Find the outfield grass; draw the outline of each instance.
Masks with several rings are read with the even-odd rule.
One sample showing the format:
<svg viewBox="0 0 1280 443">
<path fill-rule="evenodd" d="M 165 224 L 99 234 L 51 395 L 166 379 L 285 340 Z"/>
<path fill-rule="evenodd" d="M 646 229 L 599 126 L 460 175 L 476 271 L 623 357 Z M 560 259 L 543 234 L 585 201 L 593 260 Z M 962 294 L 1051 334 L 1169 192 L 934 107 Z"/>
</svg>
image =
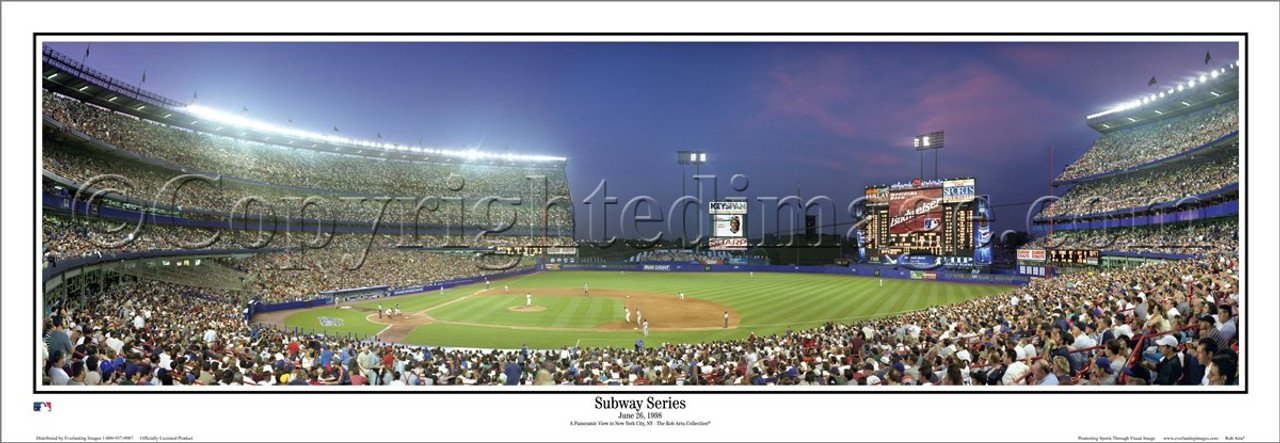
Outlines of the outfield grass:
<svg viewBox="0 0 1280 443">
<path fill-rule="evenodd" d="M 847 322 L 955 303 L 1011 290 L 1010 286 L 946 283 L 927 281 L 885 279 L 884 287 L 879 287 L 877 278 L 827 275 L 778 273 L 757 273 L 752 277 L 745 273 L 665 273 L 661 272 L 553 271 L 494 283 L 494 289 L 500 291 L 503 284 L 511 284 L 513 296 L 471 298 L 434 310 L 430 314 L 438 319 L 495 325 L 567 327 L 591 327 L 621 318 L 621 304 L 617 299 L 535 297 L 535 304 L 547 306 L 547 311 L 536 313 L 507 311 L 507 307 L 524 304 L 523 291 L 527 288 L 557 288 L 577 290 L 586 282 L 591 288 L 629 290 L 674 294 L 683 291 L 687 297 L 705 299 L 730 306 L 741 318 L 738 329 L 708 331 L 652 332 L 645 344 L 654 345 L 664 342 L 699 342 L 744 338 L 754 331 L 758 335 L 783 333 L 789 326 L 797 330 L 819 326 L 827 321 Z M 557 348 L 564 345 L 631 347 L 641 332 L 590 332 L 517 330 L 488 327 L 432 324 L 418 327 L 404 341 L 409 343 L 480 348 L 517 348 L 523 344 L 537 348 Z M 409 305 L 427 307 L 483 289 L 483 284 L 454 288 L 457 293 L 443 296 L 433 293 L 411 301 L 401 300 L 402 311 Z M 313 313 L 307 327 L 318 325 Z M 291 325 L 297 320 L 294 315 L 286 322 Z"/>
<path fill-rule="evenodd" d="M 333 335 L 345 335 L 349 333 L 368 335 L 374 335 L 385 329 L 387 325 L 375 324 L 364 319 L 373 312 L 363 312 L 350 309 L 339 309 L 334 307 L 307 311 L 300 311 L 289 316 L 285 320 L 286 326 L 303 328 L 306 332 L 327 333 Z M 343 326 L 324 326 L 320 324 L 319 317 L 339 318 L 343 320 Z"/>
</svg>

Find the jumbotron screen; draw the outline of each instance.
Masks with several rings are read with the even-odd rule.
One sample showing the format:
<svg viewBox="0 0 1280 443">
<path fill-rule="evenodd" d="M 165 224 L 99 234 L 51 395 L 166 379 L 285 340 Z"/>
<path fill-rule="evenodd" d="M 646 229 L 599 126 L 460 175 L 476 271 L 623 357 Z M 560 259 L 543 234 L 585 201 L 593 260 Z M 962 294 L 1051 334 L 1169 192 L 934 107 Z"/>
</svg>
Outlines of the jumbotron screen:
<svg viewBox="0 0 1280 443">
<path fill-rule="evenodd" d="M 903 234 L 917 232 L 937 232 L 943 228 L 943 187 L 897 190 L 890 191 L 889 212 L 889 234 Z"/>
</svg>

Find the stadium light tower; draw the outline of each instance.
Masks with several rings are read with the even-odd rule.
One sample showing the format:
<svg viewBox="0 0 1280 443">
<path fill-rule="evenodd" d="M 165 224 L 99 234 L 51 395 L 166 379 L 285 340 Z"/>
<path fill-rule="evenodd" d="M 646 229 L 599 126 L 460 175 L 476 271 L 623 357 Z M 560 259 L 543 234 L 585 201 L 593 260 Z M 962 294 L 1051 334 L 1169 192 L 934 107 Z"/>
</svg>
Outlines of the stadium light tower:
<svg viewBox="0 0 1280 443">
<path fill-rule="evenodd" d="M 686 180 L 687 172 L 687 166 L 691 164 L 695 166 L 695 175 L 700 174 L 700 165 L 706 162 L 706 153 L 702 151 L 693 151 L 683 150 L 677 152 L 677 164 L 681 165 L 682 169 L 682 174 L 681 178 L 682 184 L 682 190 L 680 198 L 687 196 Z M 682 242 L 687 242 L 687 218 L 682 205 L 681 219 L 682 217 Z"/>
<path fill-rule="evenodd" d="M 923 180 L 924 151 L 932 150 L 935 154 L 935 175 L 934 179 L 938 180 L 938 150 L 943 148 L 945 140 L 943 131 L 937 131 L 926 134 L 918 135 L 913 139 L 913 144 L 915 148 L 920 154 L 920 178 Z"/>
</svg>

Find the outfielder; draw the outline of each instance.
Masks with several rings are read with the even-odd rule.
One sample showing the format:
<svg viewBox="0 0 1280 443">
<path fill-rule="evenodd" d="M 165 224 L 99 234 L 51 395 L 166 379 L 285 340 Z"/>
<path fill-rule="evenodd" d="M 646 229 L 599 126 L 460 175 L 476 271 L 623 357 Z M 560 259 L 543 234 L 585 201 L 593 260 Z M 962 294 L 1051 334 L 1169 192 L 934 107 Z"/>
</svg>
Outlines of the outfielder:
<svg viewBox="0 0 1280 443">
<path fill-rule="evenodd" d="M 531 293 L 527 293 L 526 296 L 526 307 L 531 307 L 532 305 L 532 298 Z"/>
<path fill-rule="evenodd" d="M 585 283 L 584 282 L 583 291 L 584 297 L 588 297 L 589 295 L 588 285 Z"/>
</svg>

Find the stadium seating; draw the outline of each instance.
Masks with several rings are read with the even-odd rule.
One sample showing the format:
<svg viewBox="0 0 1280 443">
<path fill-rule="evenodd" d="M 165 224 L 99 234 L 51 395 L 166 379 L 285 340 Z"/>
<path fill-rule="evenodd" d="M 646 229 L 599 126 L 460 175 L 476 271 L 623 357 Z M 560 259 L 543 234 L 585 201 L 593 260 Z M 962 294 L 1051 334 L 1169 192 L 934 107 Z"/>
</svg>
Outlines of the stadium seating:
<svg viewBox="0 0 1280 443">
<path fill-rule="evenodd" d="M 1219 190 L 1239 182 L 1238 148 L 1228 150 L 1211 160 L 1200 161 L 1148 171 L 1139 171 L 1077 184 L 1060 199 L 1042 210 L 1039 216 L 1044 217 L 1051 214 L 1055 217 L 1076 216 L 1126 210 L 1137 210 L 1155 204 L 1178 201 L 1185 198 L 1197 196 Z"/>
<path fill-rule="evenodd" d="M 44 168 L 69 180 L 84 182 L 97 175 L 125 172 L 138 190 L 156 190 L 183 171 L 226 176 L 221 189 L 201 184 L 184 187 L 174 203 L 190 208 L 230 213 L 238 200 L 252 195 L 284 207 L 285 198 L 301 199 L 316 195 L 326 199 L 310 217 L 368 223 L 378 215 L 380 205 L 347 200 L 358 196 L 409 198 L 390 205 L 384 221 L 412 222 L 418 200 L 428 197 L 465 199 L 467 216 L 463 219 L 463 204 L 432 201 L 417 221 L 425 225 L 445 221 L 492 225 L 506 214 L 495 214 L 491 220 L 470 208 L 477 200 L 489 197 L 523 200 L 518 209 L 517 226 L 546 226 L 555 231 L 572 230 L 572 212 L 564 205 L 553 205 L 548 209 L 544 223 L 542 207 L 549 201 L 570 196 L 563 168 L 441 164 L 387 160 L 338 155 L 303 149 L 289 149 L 234 138 L 195 133 L 105 111 L 46 91 L 43 102 L 45 115 L 125 153 L 113 153 L 102 149 L 68 143 L 49 143 L 43 153 Z M 179 166 L 186 170 L 141 162 L 127 156 L 127 152 Z M 531 176 L 545 176 L 545 183 L 527 178 Z M 140 198 L 154 199 L 153 195 L 135 195 Z M 170 203 L 166 197 L 155 203 Z"/>
<path fill-rule="evenodd" d="M 1025 247 L 1040 249 L 1048 247 L 1051 243 L 1058 248 L 1073 249 L 1096 249 L 1100 250 L 1141 253 L 1185 254 L 1192 255 L 1212 252 L 1227 253 L 1237 251 L 1239 243 L 1238 234 L 1238 222 L 1234 219 L 1204 222 L 1171 224 L 1160 226 L 1142 226 L 1134 228 L 1122 228 L 1107 230 L 1062 230 L 1054 232 L 1051 242 L 1048 236 L 1039 237 Z"/>
<path fill-rule="evenodd" d="M 1060 176 L 1058 180 L 1072 180 L 1141 165 L 1159 160 L 1191 150 L 1218 139 L 1239 129 L 1239 102 L 1233 101 L 1194 114 L 1163 120 L 1149 125 L 1107 134 L 1095 141 L 1092 147 L 1074 163 L 1068 166 Z"/>
</svg>

